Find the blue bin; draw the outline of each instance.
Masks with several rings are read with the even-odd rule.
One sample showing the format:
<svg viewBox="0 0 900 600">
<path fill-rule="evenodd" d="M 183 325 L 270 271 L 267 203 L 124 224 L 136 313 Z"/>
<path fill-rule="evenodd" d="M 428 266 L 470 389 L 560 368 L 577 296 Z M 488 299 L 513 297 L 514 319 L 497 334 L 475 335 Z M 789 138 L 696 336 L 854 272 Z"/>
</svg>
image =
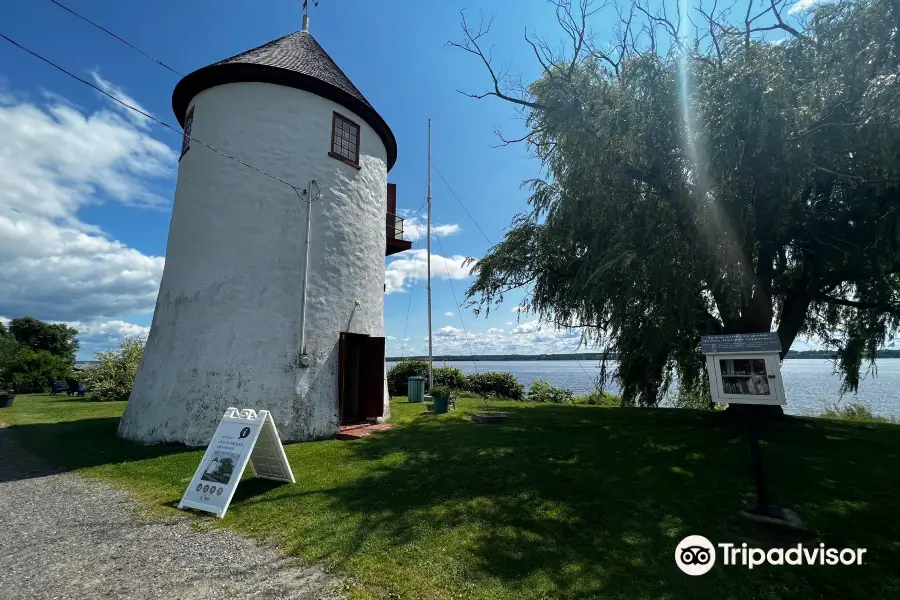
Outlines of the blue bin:
<svg viewBox="0 0 900 600">
<path fill-rule="evenodd" d="M 421 377 L 416 376 L 408 378 L 408 401 L 411 403 L 419 403 L 424 401 L 425 389 L 425 378 Z"/>
</svg>

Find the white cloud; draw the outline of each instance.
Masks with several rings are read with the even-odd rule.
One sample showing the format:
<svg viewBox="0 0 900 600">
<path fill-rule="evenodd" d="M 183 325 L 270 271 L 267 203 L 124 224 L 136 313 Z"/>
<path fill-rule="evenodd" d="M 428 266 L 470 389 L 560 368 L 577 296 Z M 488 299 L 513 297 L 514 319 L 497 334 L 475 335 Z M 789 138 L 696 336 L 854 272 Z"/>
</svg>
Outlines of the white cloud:
<svg viewBox="0 0 900 600">
<path fill-rule="evenodd" d="M 514 322 L 510 321 L 505 322 L 506 326 L 513 326 L 514 324 Z"/>
<path fill-rule="evenodd" d="M 452 317 L 456 314 L 454 313 L 449 311 L 444 313 L 444 316 L 448 317 Z"/>
<path fill-rule="evenodd" d="M 448 325 L 440 329 L 436 332 L 434 332 L 434 336 L 439 337 L 456 337 L 464 333 L 462 329 L 457 328 Z"/>
<path fill-rule="evenodd" d="M 529 334 L 536 333 L 541 330 L 541 324 L 536 320 L 519 324 L 511 332 L 516 335 Z"/>
<path fill-rule="evenodd" d="M 81 344 L 78 355 L 79 360 L 93 360 L 95 353 L 118 347 L 126 337 L 147 337 L 150 328 L 118 320 L 107 320 L 109 321 L 70 322 L 66 323 L 79 331 L 77 338 Z"/>
<path fill-rule="evenodd" d="M 480 354 L 562 354 L 597 351 L 597 348 L 579 347 L 581 330 L 557 330 L 547 325 L 538 328 L 537 322 L 530 322 L 523 331 L 507 331 L 501 328 L 490 328 L 484 331 L 468 331 L 452 326 L 446 326 L 434 332 L 434 354 L 462 355 L 471 353 Z"/>
<path fill-rule="evenodd" d="M 140 125 L 104 108 L 89 114 L 52 95 L 41 104 L 6 94 L 0 102 L 0 207 L 0 313 L 12 316 L 31 315 L 41 319 L 62 321 L 107 319 L 118 315 L 152 312 L 164 263 L 163 257 L 149 256 L 108 237 L 99 228 L 80 219 L 77 212 L 86 205 L 110 201 L 138 207 L 164 207 L 169 202 L 150 191 L 149 181 L 173 177 L 177 156 L 172 149 L 150 136 Z"/>
<path fill-rule="evenodd" d="M 404 239 L 411 241 L 416 241 L 426 236 L 427 226 L 427 222 L 420 217 L 414 217 L 404 221 L 403 232 Z M 433 237 L 444 237 L 458 233 L 462 229 L 456 224 L 432 224 L 431 231 Z"/>
<path fill-rule="evenodd" d="M 96 84 L 104 91 L 120 101 L 133 107 L 148 115 L 152 114 L 135 100 L 129 96 L 119 87 L 102 78 L 96 71 L 92 71 L 91 74 Z M 106 96 L 100 95 L 104 100 L 110 104 L 114 109 L 123 114 L 135 125 L 142 129 L 149 129 L 150 125 L 152 121 L 147 117 L 127 108 L 121 104 L 112 100 Z"/>
<path fill-rule="evenodd" d="M 408 285 L 426 277 L 427 269 L 427 249 L 416 249 L 400 253 L 387 265 L 385 273 L 386 294 L 404 291 Z M 431 258 L 431 268 L 432 278 L 445 279 L 464 279 L 468 277 L 473 265 L 462 266 L 468 257 L 457 255 L 446 257 L 432 253 Z"/>
<path fill-rule="evenodd" d="M 518 305 L 511 308 L 512 312 L 517 312 L 515 313 L 523 312 L 526 310 L 524 306 Z"/>
</svg>

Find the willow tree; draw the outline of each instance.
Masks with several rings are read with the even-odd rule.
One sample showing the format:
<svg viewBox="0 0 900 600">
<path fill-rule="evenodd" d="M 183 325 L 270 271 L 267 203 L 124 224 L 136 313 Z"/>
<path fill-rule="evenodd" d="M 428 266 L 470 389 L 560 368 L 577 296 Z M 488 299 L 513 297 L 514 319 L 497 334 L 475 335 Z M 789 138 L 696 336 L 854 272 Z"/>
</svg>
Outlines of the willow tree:
<svg viewBox="0 0 900 600">
<path fill-rule="evenodd" d="M 610 43 L 598 45 L 588 28 L 604 14 L 584 0 L 580 6 L 555 0 L 560 25 L 572 44 L 563 56 L 526 33 L 525 38 L 541 68 L 541 77 L 525 86 L 500 75 L 485 49 L 489 26 L 470 27 L 463 16 L 464 41 L 451 44 L 479 57 L 491 79 L 487 92 L 467 94 L 476 98 L 500 98 L 524 111 L 526 132 L 523 140 L 542 161 L 546 176 L 530 182 L 530 212 L 517 216 L 504 239 L 474 266 L 475 281 L 467 293 L 478 311 L 491 309 L 510 289 L 526 289 L 526 307 L 552 326 L 584 328 L 588 339 L 616 358 L 625 403 L 656 405 L 676 374 L 682 390 L 699 391 L 704 381 L 699 339 L 702 334 L 778 331 L 784 357 L 798 336 L 813 336 L 836 352 L 845 390 L 857 391 L 861 369 L 893 336 L 900 324 L 900 20 L 900 3 L 888 0 L 844 1 L 819 7 L 789 22 L 783 16 L 784 0 L 721 10 L 713 7 L 654 12 L 640 2 L 623 11 Z"/>
</svg>

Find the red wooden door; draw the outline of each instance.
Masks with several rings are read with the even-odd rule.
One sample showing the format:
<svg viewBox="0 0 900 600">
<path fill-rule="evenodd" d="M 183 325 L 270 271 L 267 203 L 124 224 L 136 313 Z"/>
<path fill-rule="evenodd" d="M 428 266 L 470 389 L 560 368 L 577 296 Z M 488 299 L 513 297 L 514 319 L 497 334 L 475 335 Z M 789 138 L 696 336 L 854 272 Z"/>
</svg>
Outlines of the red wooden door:
<svg viewBox="0 0 900 600">
<path fill-rule="evenodd" d="M 360 384 L 361 407 L 365 418 L 369 419 L 383 416 L 384 402 L 385 337 L 367 337 L 361 339 Z"/>
</svg>

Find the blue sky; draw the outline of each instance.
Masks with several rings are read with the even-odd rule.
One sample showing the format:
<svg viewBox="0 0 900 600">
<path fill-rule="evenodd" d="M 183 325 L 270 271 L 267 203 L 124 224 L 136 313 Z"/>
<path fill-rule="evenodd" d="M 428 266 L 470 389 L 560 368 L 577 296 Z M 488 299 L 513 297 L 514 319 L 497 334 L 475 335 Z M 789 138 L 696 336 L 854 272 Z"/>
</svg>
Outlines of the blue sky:
<svg viewBox="0 0 900 600">
<path fill-rule="evenodd" d="M 42 319 L 72 322 L 83 332 L 81 359 L 149 326 L 163 262 L 177 163 L 179 136 L 120 109 L 90 89 L 0 40 L 0 159 L 0 214 L 1 262 L 10 264 L 0 297 L 0 318 L 30 314 Z M 401 1 L 323 0 L 311 10 L 310 31 L 388 122 L 398 139 L 399 158 L 388 179 L 398 185 L 398 208 L 415 211 L 425 198 L 427 119 L 433 119 L 433 162 L 492 242 L 500 240 L 514 215 L 527 209 L 523 180 L 541 175 L 540 163 L 529 157 L 523 145 L 497 148 L 496 125 L 512 136 L 523 129 L 518 113 L 504 101 L 468 99 L 455 90 L 482 91 L 488 78 L 477 58 L 444 45 L 461 37 L 459 9 L 465 7 L 470 18 L 495 14 L 491 37 L 495 59 L 530 82 L 537 74 L 531 51 L 522 38 L 525 28 L 556 40 L 560 33 L 553 12 L 543 0 L 486 0 L 477 4 Z M 297 0 L 204 0 L 133 3 L 110 0 L 62 0 L 69 7 L 98 22 L 184 73 L 300 29 L 302 10 Z M 0 2 L 0 31 L 122 98 L 130 99 L 157 117 L 174 124 L 170 99 L 178 77 L 47 1 Z M 447 273 L 460 300 L 470 281 L 459 265 L 464 257 L 482 257 L 490 245 L 435 172 L 433 180 L 434 220 L 444 234 L 433 246 L 433 270 L 435 353 L 468 351 Z M 387 259 L 389 293 L 386 297 L 385 321 L 389 355 L 424 353 L 427 330 L 423 250 Z M 539 331 L 531 317 L 518 318 L 519 295 L 512 294 L 488 320 L 463 311 L 474 352 L 562 352 L 576 347 L 578 335 Z M 600 14 L 596 26 L 602 36 L 608 20 Z M 415 221 L 407 223 L 408 232 L 417 233 Z M 424 235 L 413 246 L 424 249 Z"/>
</svg>

